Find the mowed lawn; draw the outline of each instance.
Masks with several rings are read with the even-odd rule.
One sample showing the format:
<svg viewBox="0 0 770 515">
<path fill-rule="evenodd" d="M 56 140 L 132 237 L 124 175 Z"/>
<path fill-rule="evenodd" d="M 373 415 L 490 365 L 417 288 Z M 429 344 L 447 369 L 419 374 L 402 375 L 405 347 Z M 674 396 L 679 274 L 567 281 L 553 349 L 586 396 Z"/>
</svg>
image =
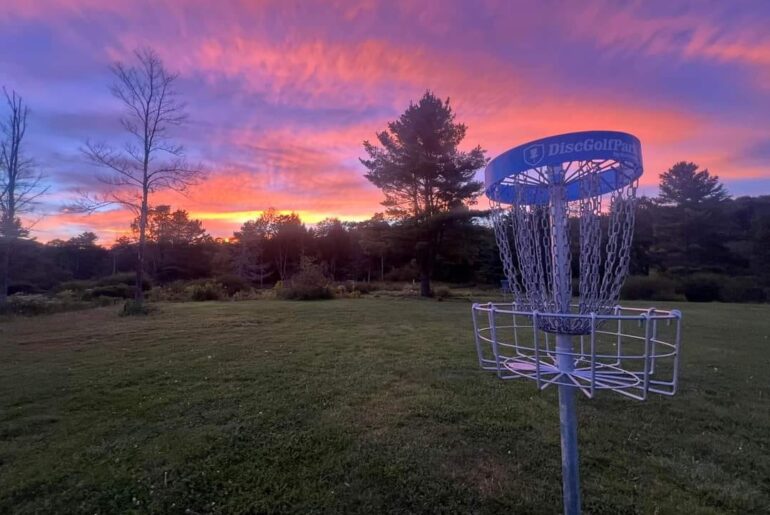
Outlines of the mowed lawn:
<svg viewBox="0 0 770 515">
<path fill-rule="evenodd" d="M 336 513 L 558 513 L 561 509 L 560 458 L 556 391 L 537 392 L 533 384 L 501 381 L 477 369 L 469 302 L 366 298 L 313 302 L 266 301 L 163 304 L 148 318 L 120 318 L 115 307 L 0 322 L 0 513 L 263 513 L 267 512 Z M 584 510 L 589 513 L 763 513 L 770 511 L 770 305 L 680 304 L 685 316 L 681 390 L 676 397 L 637 402 L 609 393 L 579 401 L 581 467 Z"/>
</svg>

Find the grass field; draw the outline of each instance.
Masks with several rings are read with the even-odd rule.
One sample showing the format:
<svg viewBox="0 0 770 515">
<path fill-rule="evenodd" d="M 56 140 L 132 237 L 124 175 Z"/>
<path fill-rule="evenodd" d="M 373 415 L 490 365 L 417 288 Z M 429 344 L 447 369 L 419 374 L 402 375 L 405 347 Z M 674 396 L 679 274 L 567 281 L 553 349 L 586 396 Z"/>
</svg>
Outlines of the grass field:
<svg viewBox="0 0 770 515">
<path fill-rule="evenodd" d="M 147 513 L 325 512 L 332 513 L 472 512 L 557 513 L 561 510 L 558 416 L 555 390 L 537 393 L 533 384 L 505 382 L 476 369 L 469 303 L 367 298 L 302 303 L 277 301 L 163 304 L 155 314 L 142 319 L 117 317 L 115 307 L 0 322 L 0 513 Z M 770 503 L 770 306 L 683 303 L 685 333 L 680 395 L 640 403 L 607 393 L 579 403 L 583 503 L 586 513 L 767 513 Z"/>
</svg>

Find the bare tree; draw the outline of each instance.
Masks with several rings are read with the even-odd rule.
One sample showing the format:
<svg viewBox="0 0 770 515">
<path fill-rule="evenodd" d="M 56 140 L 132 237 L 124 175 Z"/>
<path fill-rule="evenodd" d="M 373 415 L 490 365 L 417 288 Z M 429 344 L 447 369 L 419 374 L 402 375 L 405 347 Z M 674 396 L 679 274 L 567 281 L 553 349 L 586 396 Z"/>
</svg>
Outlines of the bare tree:
<svg viewBox="0 0 770 515">
<path fill-rule="evenodd" d="M 24 154 L 23 147 L 27 126 L 28 108 L 21 97 L 14 90 L 10 93 L 3 87 L 3 92 L 8 110 L 7 115 L 0 120 L 0 240 L 2 244 L 0 248 L 0 306 L 6 302 L 10 278 L 10 262 L 13 244 L 17 238 L 28 236 L 29 228 L 22 225 L 20 215 L 32 211 L 39 196 L 47 192 L 47 187 L 43 185 L 43 175 L 35 169 L 33 161 Z"/>
<path fill-rule="evenodd" d="M 140 304 L 144 300 L 142 288 L 150 194 L 160 190 L 167 189 L 182 191 L 202 179 L 201 168 L 190 166 L 185 157 L 184 147 L 174 142 L 171 136 L 172 129 L 183 124 L 187 120 L 185 104 L 179 100 L 175 85 L 178 75 L 167 70 L 157 53 L 147 48 L 135 51 L 136 62 L 132 67 L 118 62 L 110 67 L 115 79 L 111 87 L 112 94 L 123 104 L 124 113 L 120 120 L 130 139 L 119 149 L 105 143 L 87 142 L 83 151 L 89 160 L 107 171 L 96 178 L 108 186 L 106 192 L 95 196 L 86 194 L 74 208 L 90 212 L 110 204 L 119 204 L 130 208 L 139 219 L 136 274 L 135 300 Z"/>
</svg>

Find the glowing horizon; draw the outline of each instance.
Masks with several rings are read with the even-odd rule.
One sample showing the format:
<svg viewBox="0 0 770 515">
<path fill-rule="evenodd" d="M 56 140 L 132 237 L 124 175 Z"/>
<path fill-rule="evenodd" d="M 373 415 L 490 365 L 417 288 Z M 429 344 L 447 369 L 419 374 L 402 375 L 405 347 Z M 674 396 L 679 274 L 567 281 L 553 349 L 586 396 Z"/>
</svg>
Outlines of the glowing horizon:
<svg viewBox="0 0 770 515">
<path fill-rule="evenodd" d="M 106 245 L 117 234 L 128 233 L 132 214 L 114 209 L 86 217 L 59 212 L 78 188 L 95 189 L 94 170 L 77 151 L 87 138 L 121 143 L 118 104 L 110 95 L 108 63 L 129 59 L 134 48 L 147 45 L 158 51 L 169 69 L 180 73 L 180 93 L 188 104 L 191 123 L 177 134 L 193 159 L 204 163 L 210 179 L 183 195 L 162 191 L 151 202 L 186 210 L 214 236 L 229 237 L 242 223 L 269 208 L 298 213 L 307 224 L 332 216 L 344 220 L 364 220 L 383 210 L 381 193 L 364 178 L 362 140 L 371 140 L 427 89 L 451 100 L 458 119 L 469 127 L 463 147 L 483 146 L 491 158 L 511 147 L 545 136 L 582 130 L 618 130 L 634 134 L 642 140 L 645 168 L 642 186 L 652 193 L 659 174 L 679 160 L 693 161 L 721 177 L 732 194 L 770 194 L 770 126 L 770 32 L 770 4 L 758 0 L 740 8 L 728 3 L 650 1 L 625 3 L 599 0 L 579 5 L 485 0 L 481 2 L 345 1 L 288 3 L 275 0 L 256 2 L 232 0 L 215 7 L 201 0 L 112 0 L 31 0 L 8 3 L 0 12 L 0 83 L 21 93 L 31 108 L 27 146 L 53 185 L 41 208 L 32 235 L 44 241 L 92 229 Z"/>
</svg>

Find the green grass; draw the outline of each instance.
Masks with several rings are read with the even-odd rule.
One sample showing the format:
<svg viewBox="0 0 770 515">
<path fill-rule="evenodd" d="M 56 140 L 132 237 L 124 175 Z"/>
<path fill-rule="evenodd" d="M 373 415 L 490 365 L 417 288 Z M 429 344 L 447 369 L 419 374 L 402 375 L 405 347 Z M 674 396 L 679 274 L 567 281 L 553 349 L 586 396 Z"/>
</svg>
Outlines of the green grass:
<svg viewBox="0 0 770 515">
<path fill-rule="evenodd" d="M 532 383 L 502 382 L 476 368 L 469 303 L 401 299 L 352 299 L 306 303 L 274 301 L 164 304 L 148 318 L 118 317 L 115 307 L 0 322 L 0 513 L 148 513 L 326 512 L 331 513 L 473 512 L 558 513 L 561 508 L 558 416 L 555 390 L 537 393 Z M 586 513 L 764 513 L 770 509 L 770 306 L 707 304 L 681 304 L 686 319 L 680 394 L 641 403 L 609 393 L 579 403 L 583 503 Z"/>
</svg>

